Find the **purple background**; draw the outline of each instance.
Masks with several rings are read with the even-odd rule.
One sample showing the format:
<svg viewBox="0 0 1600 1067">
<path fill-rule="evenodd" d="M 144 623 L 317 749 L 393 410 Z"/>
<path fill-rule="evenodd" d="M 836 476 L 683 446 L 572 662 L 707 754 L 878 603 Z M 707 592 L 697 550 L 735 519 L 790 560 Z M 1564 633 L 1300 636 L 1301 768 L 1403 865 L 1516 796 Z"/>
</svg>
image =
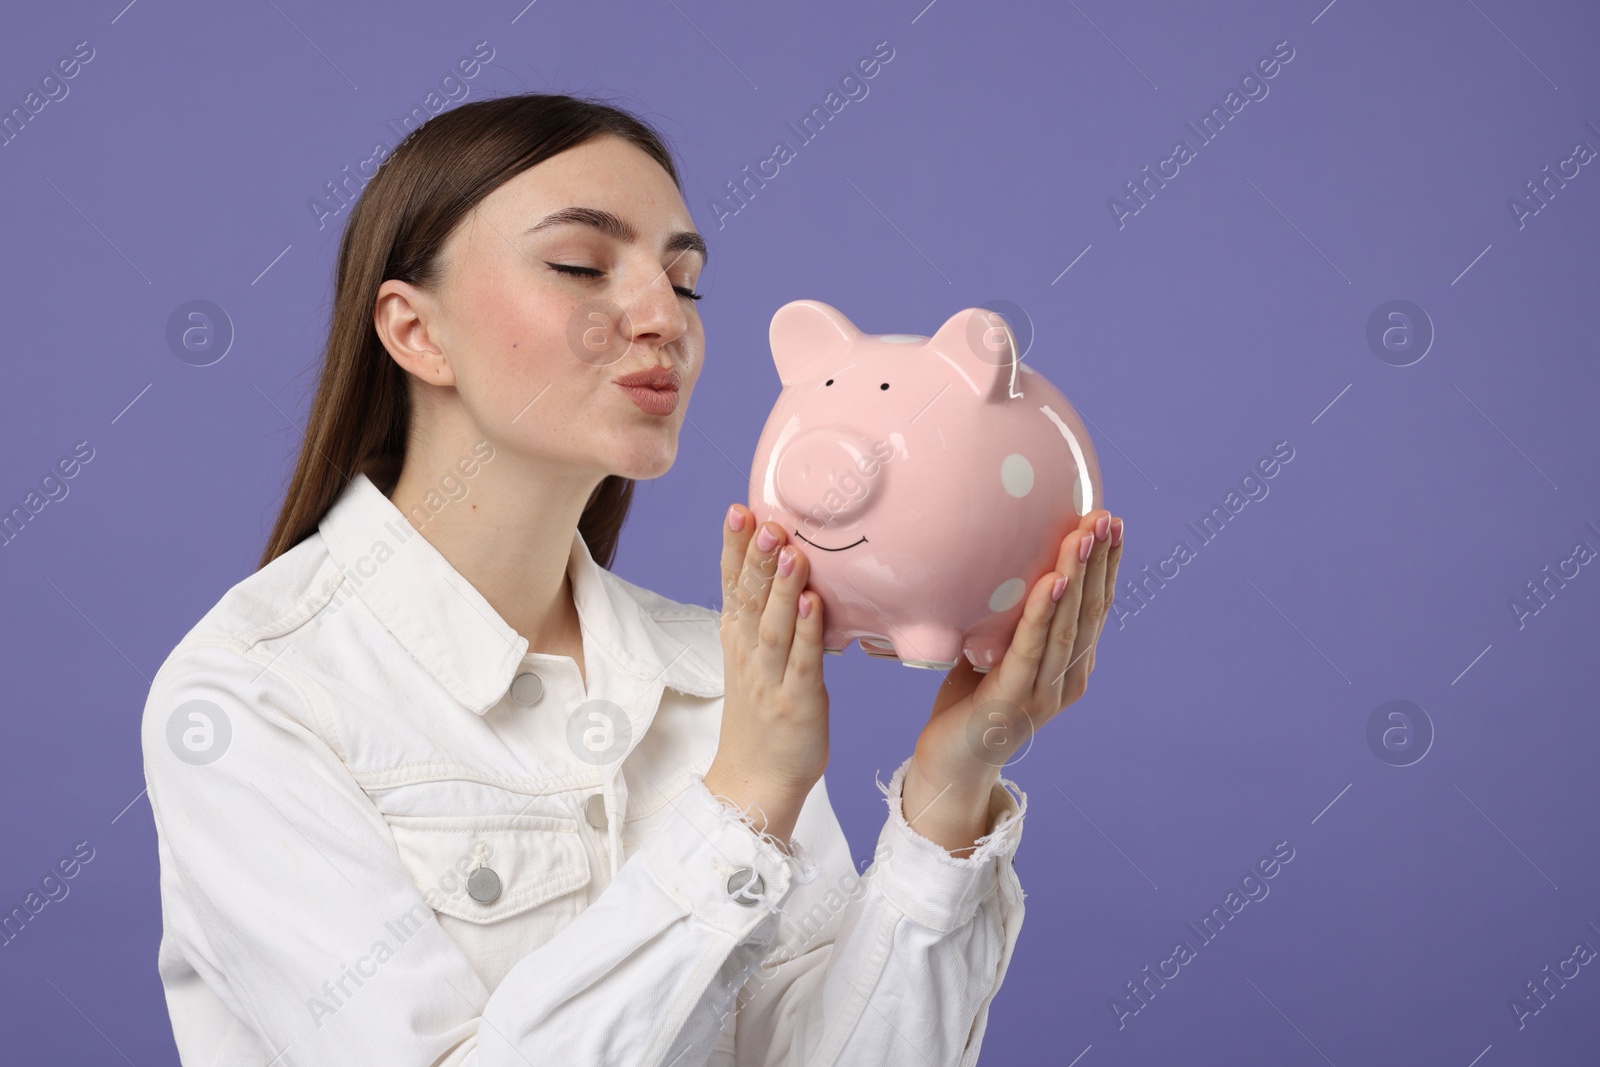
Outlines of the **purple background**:
<svg viewBox="0 0 1600 1067">
<path fill-rule="evenodd" d="M 869 332 L 931 333 L 956 309 L 989 303 L 1034 331 L 1029 357 L 1091 420 L 1112 510 L 1128 523 L 1122 578 L 1153 574 L 1182 538 L 1195 555 L 1106 628 L 1091 687 L 1008 772 L 1031 796 L 1018 867 L 1030 907 L 1011 970 L 993 1007 L 983 1060 L 998 1064 L 1506 1065 L 1595 1063 L 1600 1054 L 1600 964 L 1588 965 L 1520 1030 L 1508 1002 L 1583 939 L 1600 950 L 1596 681 L 1600 567 L 1583 566 L 1520 623 L 1510 604 L 1585 543 L 1600 550 L 1595 306 L 1600 162 L 1590 162 L 1520 228 L 1507 202 L 1581 140 L 1600 150 L 1600 11 L 1574 2 L 1252 3 L 805 4 L 775 10 L 714 0 L 584 4 L 210 4 L 112 1 L 12 11 L 0 43 L 0 107 L 11 108 L 81 39 L 96 56 L 0 155 L 6 231 L 6 387 L 0 397 L 0 507 L 9 510 L 80 440 L 96 455 L 0 555 L 6 691 L 0 758 L 0 910 L 9 910 L 79 840 L 96 856 L 0 955 L 4 1058 L 18 1062 L 176 1063 L 155 962 L 160 922 L 154 830 L 142 790 L 138 726 L 149 678 L 180 636 L 255 563 L 277 507 L 315 380 L 340 219 L 319 229 L 307 202 L 372 148 L 480 40 L 496 50 L 468 98 L 520 91 L 604 92 L 661 125 L 683 159 L 689 207 L 715 251 L 702 285 L 709 358 L 670 474 L 642 486 L 615 570 L 674 598 L 717 605 L 718 520 L 735 498 L 777 382 L 764 338 L 772 311 L 796 297 L 829 301 Z M 827 663 L 835 713 L 829 789 L 858 856 L 866 857 L 885 813 L 872 779 L 908 754 L 940 678 L 851 652 Z M 1109 1004 L 1281 840 L 1296 850 L 1269 887 L 1121 1028 Z M 1107 203 L 1179 138 L 1284 39 L 1295 54 L 1222 132 L 1120 229 Z M 237 333 L 225 359 L 194 368 L 167 347 L 168 316 L 193 298 L 217 302 Z M 1374 309 L 1395 298 L 1421 305 L 1437 333 L 1425 358 L 1381 359 L 1365 337 Z M 787 129 L 882 40 L 895 56 L 809 145 Z M 1419 705 L 1435 736 L 1422 760 L 1368 745 L 1368 719 L 1396 698 Z M 1209 544 L 1189 528 L 1284 440 L 1295 455 Z M 782 137 L 798 156 L 720 228 L 711 200 Z"/>
</svg>

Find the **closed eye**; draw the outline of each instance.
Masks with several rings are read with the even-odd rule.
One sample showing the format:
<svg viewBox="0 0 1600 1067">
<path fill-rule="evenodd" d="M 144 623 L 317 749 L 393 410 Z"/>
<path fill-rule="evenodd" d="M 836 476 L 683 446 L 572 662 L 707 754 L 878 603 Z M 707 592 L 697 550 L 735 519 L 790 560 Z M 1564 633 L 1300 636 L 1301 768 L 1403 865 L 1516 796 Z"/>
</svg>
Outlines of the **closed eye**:
<svg viewBox="0 0 1600 1067">
<path fill-rule="evenodd" d="M 604 272 L 598 269 L 565 264 L 552 263 L 547 261 L 547 266 L 560 273 L 584 277 L 595 278 L 602 277 Z M 703 296 L 686 287 L 674 286 L 674 291 L 680 295 L 698 301 Z"/>
</svg>

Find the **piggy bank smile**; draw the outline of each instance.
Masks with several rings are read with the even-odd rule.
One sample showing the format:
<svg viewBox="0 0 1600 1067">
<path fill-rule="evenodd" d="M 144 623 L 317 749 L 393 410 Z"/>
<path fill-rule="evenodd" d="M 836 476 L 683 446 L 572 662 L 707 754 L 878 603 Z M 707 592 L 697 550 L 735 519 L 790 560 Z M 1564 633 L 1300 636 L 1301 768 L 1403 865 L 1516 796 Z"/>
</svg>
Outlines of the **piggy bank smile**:
<svg viewBox="0 0 1600 1067">
<path fill-rule="evenodd" d="M 794 534 L 807 543 L 823 551 L 836 552 L 845 551 L 858 545 L 866 542 L 867 538 L 864 535 L 857 540 L 847 545 L 841 547 L 831 548 L 819 544 L 804 536 L 797 527 Z"/>
</svg>

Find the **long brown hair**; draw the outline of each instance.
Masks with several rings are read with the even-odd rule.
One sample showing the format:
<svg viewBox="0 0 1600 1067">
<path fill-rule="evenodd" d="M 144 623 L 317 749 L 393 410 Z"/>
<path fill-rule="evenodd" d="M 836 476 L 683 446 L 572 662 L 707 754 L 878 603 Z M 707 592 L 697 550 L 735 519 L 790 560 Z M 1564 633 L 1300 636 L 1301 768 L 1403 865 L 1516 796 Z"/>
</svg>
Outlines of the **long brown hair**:
<svg viewBox="0 0 1600 1067">
<path fill-rule="evenodd" d="M 678 172 L 665 141 L 649 124 L 614 105 L 557 94 L 516 94 L 467 103 L 433 117 L 411 132 L 379 167 L 348 216 L 339 247 L 333 307 L 321 374 L 298 460 L 281 509 L 259 564 L 263 567 L 310 535 L 356 473 L 364 471 L 385 494 L 393 490 L 404 460 L 411 419 L 407 374 L 384 349 L 373 322 L 376 293 L 383 280 L 398 279 L 425 288 L 437 284 L 442 273 L 441 248 L 458 222 L 493 190 L 528 168 L 599 135 L 612 134 L 632 142 L 656 160 L 682 190 Z M 577 525 L 596 563 L 609 568 L 632 500 L 634 481 L 610 474 L 597 486 Z"/>
</svg>

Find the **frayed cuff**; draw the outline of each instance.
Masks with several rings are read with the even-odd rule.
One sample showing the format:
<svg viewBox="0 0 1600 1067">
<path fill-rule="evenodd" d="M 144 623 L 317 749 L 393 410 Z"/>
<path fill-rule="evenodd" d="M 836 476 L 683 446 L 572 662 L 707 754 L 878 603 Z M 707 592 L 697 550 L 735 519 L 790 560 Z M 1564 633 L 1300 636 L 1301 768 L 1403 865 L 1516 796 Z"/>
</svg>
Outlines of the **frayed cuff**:
<svg viewBox="0 0 1600 1067">
<path fill-rule="evenodd" d="M 914 840 L 925 844 L 944 861 L 959 867 L 977 867 L 997 856 L 1014 854 L 1019 843 L 1027 802 L 1026 795 L 1015 782 L 1003 777 L 999 778 L 991 794 L 988 815 L 991 831 L 976 839 L 973 846 L 952 853 L 912 828 L 905 818 L 903 808 L 903 785 L 912 757 L 907 757 L 892 775 L 890 782 L 886 785 L 875 775 L 876 786 L 884 797 L 889 810 L 891 824 Z"/>
<path fill-rule="evenodd" d="M 710 793 L 716 803 L 723 823 L 736 822 L 743 826 L 766 848 L 772 850 L 774 862 L 782 862 L 788 866 L 797 884 L 809 884 L 819 876 L 820 869 L 800 841 L 792 837 L 787 842 L 764 830 L 768 821 L 764 812 L 753 801 L 748 808 L 742 808 L 722 794 Z M 708 792 L 701 774 L 692 774 L 692 781 Z M 760 813 L 760 826 L 752 812 Z"/>
<path fill-rule="evenodd" d="M 989 810 L 991 830 L 976 841 L 969 855 L 957 856 L 910 827 L 903 814 L 903 783 L 911 761 L 909 757 L 895 771 L 888 785 L 876 780 L 890 812 L 879 838 L 878 880 L 886 897 L 899 911 L 925 927 L 950 932 L 970 921 L 983 901 L 1000 888 L 1003 909 L 1020 907 L 1021 897 L 1010 862 L 1020 842 L 1027 797 L 1015 783 L 1001 777 L 992 791 Z"/>
<path fill-rule="evenodd" d="M 640 843 L 640 850 L 659 883 L 687 910 L 742 943 L 752 940 L 769 945 L 777 929 L 776 917 L 796 878 L 798 862 L 775 845 L 770 836 L 758 833 L 745 813 L 714 797 L 697 774 L 670 803 L 676 812 Z"/>
</svg>

